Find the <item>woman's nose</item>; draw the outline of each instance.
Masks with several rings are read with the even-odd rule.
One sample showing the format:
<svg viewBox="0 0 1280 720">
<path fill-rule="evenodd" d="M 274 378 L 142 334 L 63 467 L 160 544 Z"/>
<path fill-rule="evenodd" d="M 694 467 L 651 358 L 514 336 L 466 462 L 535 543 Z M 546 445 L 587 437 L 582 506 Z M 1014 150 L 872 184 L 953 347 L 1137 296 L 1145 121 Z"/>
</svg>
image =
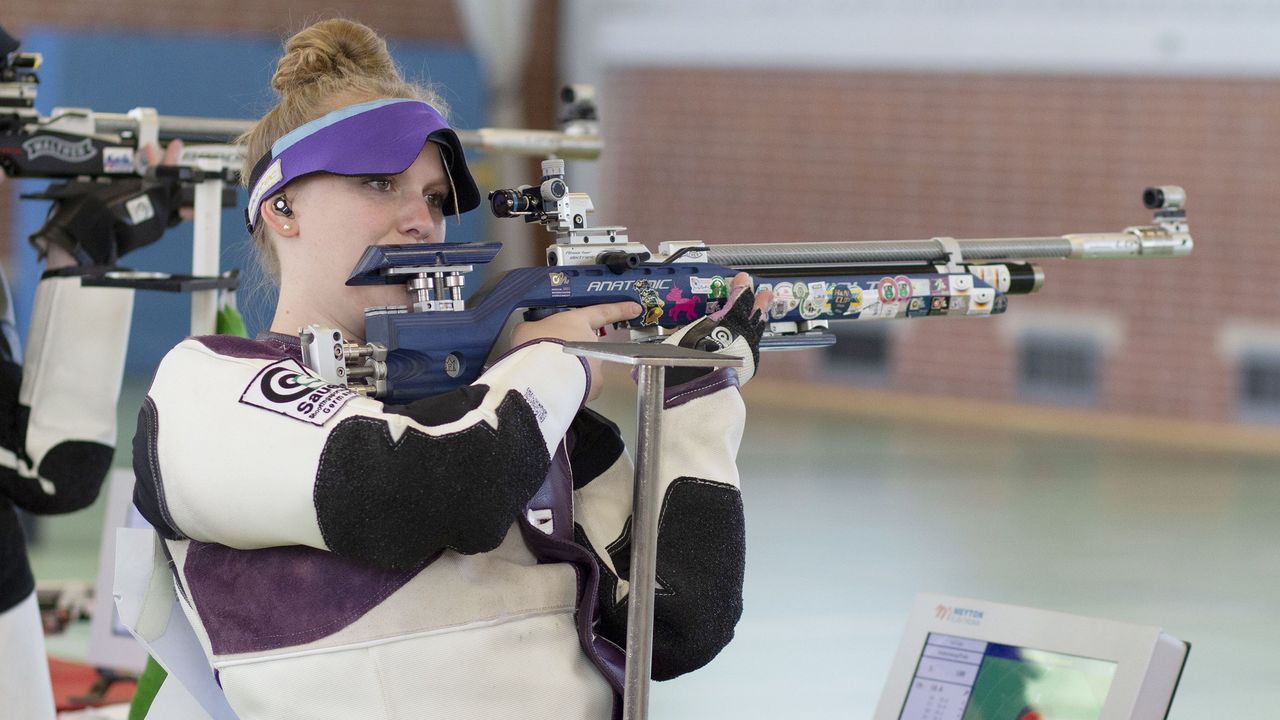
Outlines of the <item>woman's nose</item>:
<svg viewBox="0 0 1280 720">
<path fill-rule="evenodd" d="M 401 233 L 411 238 L 416 242 L 443 242 L 441 216 L 420 198 L 412 198 L 407 201 L 403 213 L 401 224 Z"/>
</svg>

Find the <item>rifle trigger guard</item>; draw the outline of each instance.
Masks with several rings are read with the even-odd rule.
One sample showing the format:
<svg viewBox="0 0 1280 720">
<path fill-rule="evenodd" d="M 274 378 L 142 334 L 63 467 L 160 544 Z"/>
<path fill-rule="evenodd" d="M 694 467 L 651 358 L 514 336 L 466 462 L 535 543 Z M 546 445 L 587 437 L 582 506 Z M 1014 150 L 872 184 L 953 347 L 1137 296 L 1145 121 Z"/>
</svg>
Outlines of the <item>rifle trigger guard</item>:
<svg viewBox="0 0 1280 720">
<path fill-rule="evenodd" d="M 965 272 L 962 264 L 964 261 L 961 249 L 957 240 L 951 237 L 935 237 L 931 238 L 942 247 L 947 256 L 946 263 L 946 268 L 949 272 L 956 273 Z"/>
</svg>

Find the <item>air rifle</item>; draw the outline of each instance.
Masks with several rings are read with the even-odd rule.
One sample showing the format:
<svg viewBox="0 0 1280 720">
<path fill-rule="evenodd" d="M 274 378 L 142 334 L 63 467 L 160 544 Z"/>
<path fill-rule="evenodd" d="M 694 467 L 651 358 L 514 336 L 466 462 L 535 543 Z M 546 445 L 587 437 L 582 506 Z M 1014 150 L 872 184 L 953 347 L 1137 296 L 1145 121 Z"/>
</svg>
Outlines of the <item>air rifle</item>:
<svg viewBox="0 0 1280 720">
<path fill-rule="evenodd" d="M 762 351 L 828 346 L 836 341 L 829 323 L 941 316 L 981 316 L 1005 313 L 1009 296 L 1039 291 L 1045 279 L 1041 268 L 1027 260 L 1178 257 L 1190 254 L 1193 245 L 1184 209 L 1186 194 L 1177 186 L 1146 188 L 1142 202 L 1155 213 L 1152 223 L 1115 232 L 1016 238 L 738 244 L 664 242 L 655 249 L 627 238 L 624 227 L 587 225 L 594 208 L 588 194 L 569 191 L 562 160 L 544 160 L 539 184 L 495 191 L 488 196 L 494 215 L 541 224 L 556 237 L 546 251 L 547 265 L 510 270 L 468 300 L 462 295 L 468 273 L 493 259 L 502 247 L 496 243 L 370 246 L 347 279 L 347 285 L 404 283 L 406 304 L 365 309 L 365 343 L 348 342 L 336 329 L 312 325 L 302 331 L 305 362 L 325 380 L 389 402 L 401 403 L 447 391 L 477 379 L 509 315 L 522 308 L 528 320 L 568 308 L 623 301 L 640 302 L 643 315 L 628 323 L 636 341 L 656 341 L 673 329 L 715 311 L 726 301 L 730 279 L 739 271 L 751 273 L 755 288 L 773 293 Z"/>
</svg>

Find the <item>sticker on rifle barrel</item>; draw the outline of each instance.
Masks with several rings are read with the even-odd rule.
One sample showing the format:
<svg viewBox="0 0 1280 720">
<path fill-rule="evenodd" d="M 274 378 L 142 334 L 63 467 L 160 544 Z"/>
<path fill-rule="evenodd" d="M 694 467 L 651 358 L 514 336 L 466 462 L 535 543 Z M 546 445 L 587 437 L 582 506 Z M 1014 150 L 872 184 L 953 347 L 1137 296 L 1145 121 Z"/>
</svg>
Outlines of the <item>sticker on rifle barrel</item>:
<svg viewBox="0 0 1280 720">
<path fill-rule="evenodd" d="M 883 277 L 878 284 L 878 294 L 882 304 L 895 302 L 898 297 L 898 286 L 894 279 L 889 277 Z"/>
<path fill-rule="evenodd" d="M 842 316 L 848 313 L 853 302 L 853 295 L 848 284 L 836 284 L 831 288 L 830 295 L 830 305 L 832 316 Z"/>
<path fill-rule="evenodd" d="M 643 308 L 641 323 L 644 326 L 651 326 L 656 324 L 663 314 L 663 308 L 664 302 L 658 294 L 652 282 L 648 280 L 636 280 L 633 286 L 639 296 L 639 301 Z"/>
<path fill-rule="evenodd" d="M 714 276 L 710 282 L 710 298 L 723 300 L 728 298 L 728 285 L 723 277 L 719 276 Z"/>
<path fill-rule="evenodd" d="M 929 315 L 946 315 L 948 311 L 950 299 L 946 296 L 937 295 L 930 298 L 930 302 Z"/>
<path fill-rule="evenodd" d="M 702 278 L 695 276 L 689 277 L 690 285 L 690 290 L 692 294 L 701 295 L 712 295 L 712 280 L 707 278 Z"/>
<path fill-rule="evenodd" d="M 127 147 L 105 147 L 103 151 L 103 168 L 105 173 L 120 174 L 131 173 L 135 171 L 134 154 L 132 149 Z"/>
<path fill-rule="evenodd" d="M 807 295 L 807 287 L 802 283 L 792 283 L 782 282 L 775 285 L 774 290 L 774 299 L 770 309 L 770 315 L 776 320 L 782 318 L 800 305 L 801 298 Z"/>
<path fill-rule="evenodd" d="M 823 310 L 824 304 L 817 301 L 814 295 L 809 295 L 802 300 L 799 305 L 801 317 L 807 320 L 811 320 L 817 318 Z"/>
<path fill-rule="evenodd" d="M 950 290 L 953 295 L 966 295 L 973 287 L 973 276 L 966 274 L 955 274 L 950 276 Z"/>
<path fill-rule="evenodd" d="M 826 304 L 828 297 L 828 292 L 827 283 L 822 281 L 809 282 L 809 295 L 819 304 Z"/>
<path fill-rule="evenodd" d="M 666 314 L 675 322 L 682 322 L 691 323 L 701 317 L 698 311 L 699 299 L 694 296 L 684 297 L 681 287 L 673 287 L 665 297 L 666 302 L 672 304 Z"/>
<path fill-rule="evenodd" d="M 339 409 L 358 394 L 342 386 L 330 384 L 306 372 L 301 365 L 291 359 L 285 359 L 267 366 L 257 375 L 241 395 L 240 402 L 321 427 L 334 417 Z"/>
<path fill-rule="evenodd" d="M 551 287 L 550 293 L 552 297 L 571 297 L 572 293 L 572 288 L 568 276 L 562 272 L 551 272 L 548 276 Z"/>
<path fill-rule="evenodd" d="M 903 275 L 899 275 L 894 278 L 894 282 L 897 288 L 897 296 L 899 301 L 907 301 L 913 296 L 913 289 L 912 284 L 909 278 Z"/>
</svg>

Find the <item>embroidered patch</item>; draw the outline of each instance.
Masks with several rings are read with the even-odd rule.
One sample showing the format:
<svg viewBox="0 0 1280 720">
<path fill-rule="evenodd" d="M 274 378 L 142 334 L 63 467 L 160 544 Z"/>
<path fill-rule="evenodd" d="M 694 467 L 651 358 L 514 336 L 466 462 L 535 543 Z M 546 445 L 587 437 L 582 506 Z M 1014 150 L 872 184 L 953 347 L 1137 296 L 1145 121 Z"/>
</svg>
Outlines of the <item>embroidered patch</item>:
<svg viewBox="0 0 1280 720">
<path fill-rule="evenodd" d="M 280 160 L 278 158 L 270 165 L 259 180 L 252 193 L 248 203 L 248 207 L 251 213 L 256 211 L 262 201 L 267 189 L 271 187 L 283 177 Z"/>
<path fill-rule="evenodd" d="M 256 376 L 242 394 L 239 402 L 274 412 L 321 427 L 334 417 L 339 409 L 358 394 L 342 386 L 330 384 L 308 373 L 293 359 L 285 359 L 267 366 Z"/>
<path fill-rule="evenodd" d="M 126 209 L 133 225 L 139 225 L 155 217 L 155 212 L 154 207 L 148 195 L 144 194 L 130 200 L 125 203 Z"/>
<path fill-rule="evenodd" d="M 529 405 L 536 418 L 537 421 L 540 425 L 547 417 L 547 411 L 534 394 L 532 389 L 528 387 L 523 394 L 524 398 Z"/>
</svg>

